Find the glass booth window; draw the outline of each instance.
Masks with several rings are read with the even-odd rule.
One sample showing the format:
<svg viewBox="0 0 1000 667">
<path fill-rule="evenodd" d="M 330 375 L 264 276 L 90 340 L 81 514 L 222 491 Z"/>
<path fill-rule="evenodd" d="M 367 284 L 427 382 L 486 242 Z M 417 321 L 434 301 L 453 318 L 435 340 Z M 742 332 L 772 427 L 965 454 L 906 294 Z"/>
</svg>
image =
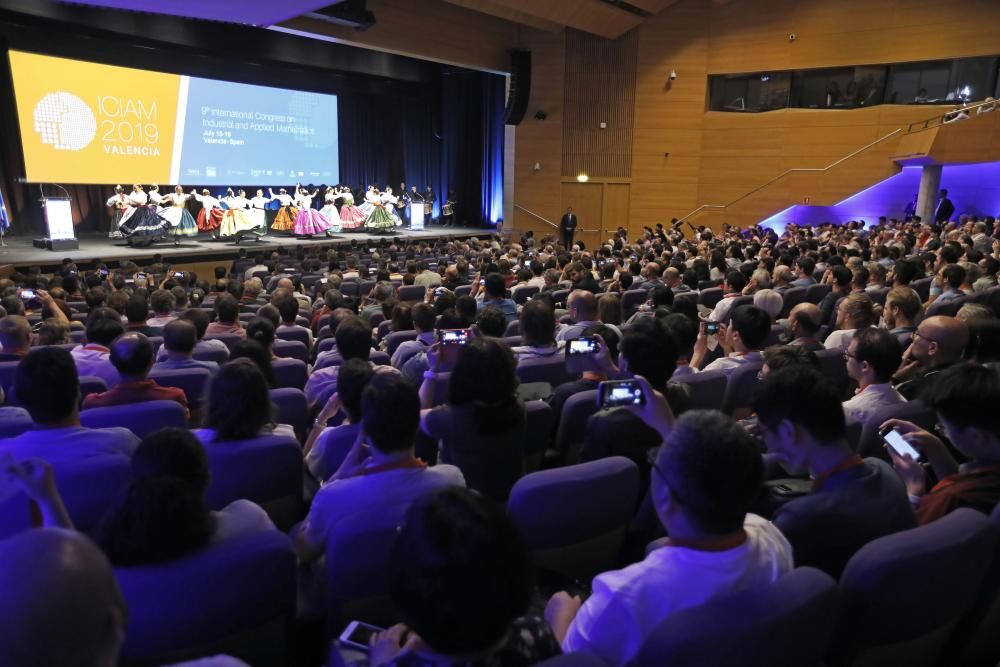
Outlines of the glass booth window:
<svg viewBox="0 0 1000 667">
<path fill-rule="evenodd" d="M 978 57 L 961 59 L 899 64 L 892 66 L 887 102 L 897 104 L 954 103 L 980 100 L 992 94 L 997 78 L 997 57 Z"/>
<path fill-rule="evenodd" d="M 885 66 L 857 66 L 799 71 L 795 73 L 792 90 L 792 106 L 802 108 L 854 108 L 881 104 L 884 96 L 886 72 Z"/>
<path fill-rule="evenodd" d="M 723 75 L 710 77 L 710 110 L 717 111 L 755 112 L 766 111 L 788 107 L 791 75 L 787 71 L 778 73 L 758 73 L 750 75 Z"/>
</svg>

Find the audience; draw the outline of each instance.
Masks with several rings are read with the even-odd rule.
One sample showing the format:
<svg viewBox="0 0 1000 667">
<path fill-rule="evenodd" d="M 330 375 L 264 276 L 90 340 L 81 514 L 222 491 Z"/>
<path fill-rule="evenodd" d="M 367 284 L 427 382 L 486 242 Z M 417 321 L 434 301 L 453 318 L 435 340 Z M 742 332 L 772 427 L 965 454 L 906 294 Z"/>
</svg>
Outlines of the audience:
<svg viewBox="0 0 1000 667">
<path fill-rule="evenodd" d="M 728 325 L 720 325 L 718 344 L 724 355 L 705 366 L 703 370 L 708 371 L 720 370 L 728 375 L 738 368 L 746 364 L 760 362 L 760 347 L 770 332 L 771 322 L 769 316 L 757 306 L 745 305 L 736 308 Z M 696 368 L 700 366 L 708 350 L 708 336 L 704 323 L 694 348 L 691 365 Z"/>
<path fill-rule="evenodd" d="M 20 315 L 8 315 L 0 320 L 0 345 L 2 349 L 0 353 L 0 361 L 6 362 L 11 361 L 19 361 L 28 355 L 31 347 L 31 327 L 26 318 Z"/>
<path fill-rule="evenodd" d="M 193 355 L 197 342 L 197 332 L 194 324 L 187 319 L 172 319 L 163 328 L 163 347 L 166 351 L 166 356 L 156 361 L 153 368 L 166 369 L 181 369 L 204 368 L 214 372 L 218 370 L 219 364 L 214 361 L 201 361 L 193 359 Z"/>
<path fill-rule="evenodd" d="M 968 341 L 968 328 L 966 324 L 955 318 L 944 316 L 935 316 L 924 319 L 913 334 L 912 342 L 903 355 L 903 362 L 894 377 L 896 388 L 902 396 L 909 400 L 922 397 L 922 393 L 935 383 L 941 371 L 961 361 Z"/>
<path fill-rule="evenodd" d="M 221 367 L 209 383 L 207 407 L 202 427 L 194 431 L 195 436 L 206 446 L 212 443 L 246 440 L 269 435 L 279 435 L 295 438 L 295 433 L 291 426 L 277 423 L 272 417 L 273 408 L 269 395 L 269 386 L 264 374 L 252 360 L 244 358 L 235 358 Z"/>
<path fill-rule="evenodd" d="M 858 388 L 854 396 L 842 404 L 845 415 L 865 424 L 873 412 L 882 408 L 903 403 L 905 399 L 892 386 L 891 379 L 901 362 L 903 350 L 897 338 L 891 333 L 883 329 L 873 328 L 866 328 L 857 331 L 852 338 L 844 355 L 848 376 L 857 383 Z"/>
</svg>

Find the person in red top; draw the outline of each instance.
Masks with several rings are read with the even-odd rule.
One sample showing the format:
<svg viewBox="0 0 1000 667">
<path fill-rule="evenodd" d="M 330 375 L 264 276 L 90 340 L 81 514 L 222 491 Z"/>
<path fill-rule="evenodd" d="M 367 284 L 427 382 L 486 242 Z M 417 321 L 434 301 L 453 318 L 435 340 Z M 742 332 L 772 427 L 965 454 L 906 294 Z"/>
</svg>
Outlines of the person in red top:
<svg viewBox="0 0 1000 667">
<path fill-rule="evenodd" d="M 174 387 L 163 387 L 147 377 L 154 363 L 154 350 L 147 337 L 141 333 L 129 332 L 117 338 L 111 346 L 110 359 L 122 380 L 112 389 L 106 392 L 87 395 L 83 403 L 83 409 L 129 404 L 158 400 L 169 400 L 176 401 L 184 407 L 187 417 L 190 417 L 188 402 L 184 390 Z"/>
<path fill-rule="evenodd" d="M 1000 377 L 994 370 L 972 363 L 963 363 L 942 371 L 937 381 L 920 396 L 923 402 L 937 411 L 939 431 L 968 461 L 959 466 L 940 438 L 909 422 L 893 419 L 884 424 L 897 428 L 929 464 L 939 481 L 928 491 L 925 471 L 920 464 L 889 449 L 893 464 L 905 483 L 920 524 L 929 523 L 960 507 L 970 507 L 989 514 L 1000 501 L 1000 412 L 996 409 L 1000 401 Z"/>
</svg>

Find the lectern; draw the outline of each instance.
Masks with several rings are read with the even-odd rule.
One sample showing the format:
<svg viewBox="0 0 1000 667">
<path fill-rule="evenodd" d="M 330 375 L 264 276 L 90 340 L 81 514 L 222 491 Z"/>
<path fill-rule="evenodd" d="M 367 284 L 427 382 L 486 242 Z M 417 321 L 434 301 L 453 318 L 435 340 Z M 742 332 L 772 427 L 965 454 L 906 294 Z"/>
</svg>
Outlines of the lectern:
<svg viewBox="0 0 1000 667">
<path fill-rule="evenodd" d="M 424 206 L 423 202 L 412 202 L 410 205 L 410 230 L 424 230 Z"/>
<path fill-rule="evenodd" d="M 37 239 L 32 242 L 35 247 L 44 248 L 53 251 L 79 249 L 79 243 L 76 237 L 72 218 L 71 197 L 42 197 L 41 201 L 46 225 L 47 237 L 43 239 Z"/>
</svg>

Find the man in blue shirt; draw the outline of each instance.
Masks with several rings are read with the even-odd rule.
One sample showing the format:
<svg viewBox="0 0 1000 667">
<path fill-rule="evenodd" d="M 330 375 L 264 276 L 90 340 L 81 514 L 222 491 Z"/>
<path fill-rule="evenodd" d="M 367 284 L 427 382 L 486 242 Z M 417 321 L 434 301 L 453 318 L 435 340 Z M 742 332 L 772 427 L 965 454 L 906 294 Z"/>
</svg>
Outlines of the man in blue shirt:
<svg viewBox="0 0 1000 667">
<path fill-rule="evenodd" d="M 153 369 L 182 369 L 205 368 L 214 373 L 219 367 L 216 361 L 201 361 L 193 359 L 193 352 L 197 343 L 197 331 L 194 324 L 186 320 L 176 319 L 165 325 L 163 332 L 163 345 L 166 351 L 166 358 L 156 362 Z"/>
<path fill-rule="evenodd" d="M 506 285 L 503 277 L 497 273 L 491 273 L 486 276 L 484 286 L 484 297 L 476 309 L 480 311 L 489 306 L 494 306 L 500 309 L 504 313 L 508 323 L 517 319 L 517 307 L 514 301 L 506 297 Z"/>
</svg>

